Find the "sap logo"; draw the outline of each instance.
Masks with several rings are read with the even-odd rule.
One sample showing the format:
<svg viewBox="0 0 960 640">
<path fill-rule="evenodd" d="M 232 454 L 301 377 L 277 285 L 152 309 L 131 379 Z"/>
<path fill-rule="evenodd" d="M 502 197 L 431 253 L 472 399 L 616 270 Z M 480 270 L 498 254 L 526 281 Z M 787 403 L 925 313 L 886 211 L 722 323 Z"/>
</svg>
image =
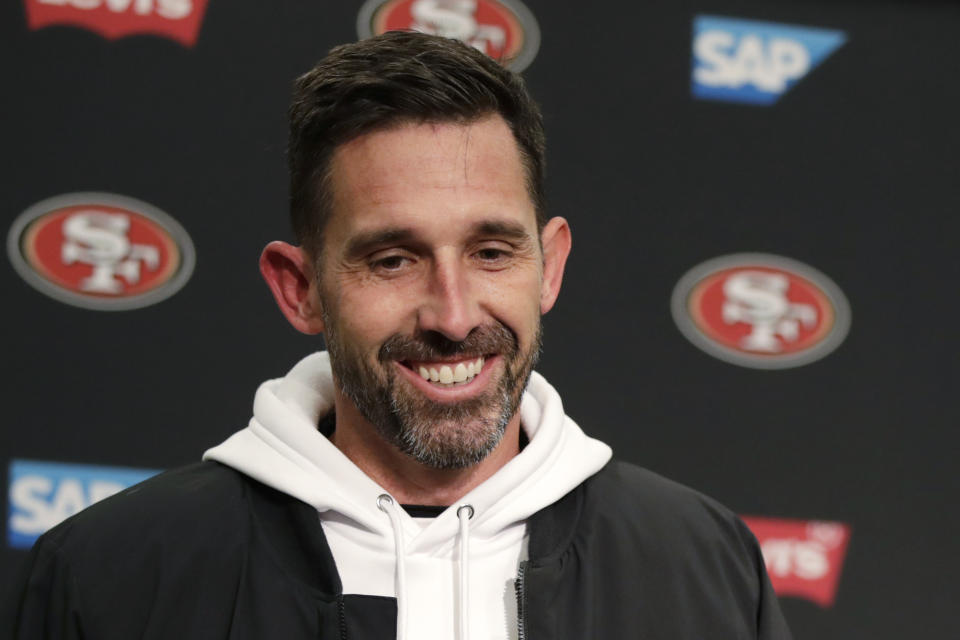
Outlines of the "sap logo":
<svg viewBox="0 0 960 640">
<path fill-rule="evenodd" d="M 29 548 L 42 533 L 89 506 L 157 473 L 153 470 L 107 467 L 21 460 L 12 460 L 9 469 L 9 493 L 8 546 L 16 548 Z"/>
<path fill-rule="evenodd" d="M 695 17 L 693 27 L 693 48 L 692 93 L 695 98 L 770 105 L 844 43 L 847 37 L 842 31 L 703 15 Z"/>
</svg>

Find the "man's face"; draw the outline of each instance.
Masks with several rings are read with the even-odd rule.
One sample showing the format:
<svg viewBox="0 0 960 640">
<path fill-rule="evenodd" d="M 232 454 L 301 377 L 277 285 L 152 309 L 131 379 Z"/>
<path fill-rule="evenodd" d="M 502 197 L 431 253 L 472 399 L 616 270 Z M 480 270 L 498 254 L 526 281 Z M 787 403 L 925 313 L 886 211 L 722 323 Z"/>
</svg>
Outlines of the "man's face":
<svg viewBox="0 0 960 640">
<path fill-rule="evenodd" d="M 539 350 L 543 263 L 535 216 L 515 138 L 501 117 L 493 116 L 468 124 L 408 124 L 362 136 L 336 149 L 331 166 L 332 204 L 318 276 L 325 332 L 335 377 L 341 391 L 382 436 L 421 463 L 437 468 L 461 468 L 479 462 L 498 444 L 516 409 Z"/>
</svg>

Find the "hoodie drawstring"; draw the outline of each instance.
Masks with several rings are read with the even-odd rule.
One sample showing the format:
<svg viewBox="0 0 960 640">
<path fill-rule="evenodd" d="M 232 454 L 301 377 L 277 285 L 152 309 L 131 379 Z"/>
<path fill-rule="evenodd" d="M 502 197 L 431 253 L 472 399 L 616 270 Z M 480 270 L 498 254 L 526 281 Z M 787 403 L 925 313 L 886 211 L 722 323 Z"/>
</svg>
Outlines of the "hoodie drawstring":
<svg viewBox="0 0 960 640">
<path fill-rule="evenodd" d="M 397 618 L 397 640 L 404 640 L 406 627 L 406 583 L 404 553 L 405 547 L 401 519 L 398 511 L 399 507 L 389 495 L 381 494 L 377 499 L 377 507 L 386 513 L 391 523 L 394 535 L 396 567 L 396 596 L 398 613 Z"/>
<path fill-rule="evenodd" d="M 405 548 L 399 505 L 387 494 L 381 494 L 377 499 L 377 507 L 388 516 L 394 533 L 396 573 L 397 627 L 397 640 L 405 640 L 407 610 L 406 582 L 404 552 Z M 459 524 L 460 552 L 459 556 L 460 576 L 459 611 L 459 640 L 469 640 L 469 619 L 468 615 L 469 601 L 469 521 L 474 516 L 474 508 L 467 503 L 457 508 Z"/>
<path fill-rule="evenodd" d="M 459 640 L 468 640 L 469 636 L 468 612 L 469 602 L 469 521 L 474 514 L 474 508 L 468 504 L 463 504 L 457 510 L 457 515 L 459 520 L 460 554 L 459 562 L 460 568 L 459 620 Z"/>
</svg>

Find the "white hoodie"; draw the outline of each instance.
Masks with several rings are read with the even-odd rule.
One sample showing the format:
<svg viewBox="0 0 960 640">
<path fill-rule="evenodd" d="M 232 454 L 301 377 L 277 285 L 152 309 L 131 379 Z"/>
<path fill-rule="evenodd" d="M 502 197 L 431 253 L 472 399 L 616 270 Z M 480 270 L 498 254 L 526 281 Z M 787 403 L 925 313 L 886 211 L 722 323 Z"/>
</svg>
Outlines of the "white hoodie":
<svg viewBox="0 0 960 640">
<path fill-rule="evenodd" d="M 367 476 L 317 430 L 318 420 L 333 408 L 334 390 L 328 355 L 322 351 L 304 358 L 283 378 L 264 382 L 257 391 L 250 425 L 205 453 L 204 458 L 226 464 L 261 482 L 316 507 L 346 593 L 396 597 L 398 601 L 398 638 L 412 640 L 466 638 L 485 640 L 515 638 L 517 633 L 515 581 L 519 564 L 526 557 L 526 518 L 555 502 L 602 467 L 612 455 L 608 446 L 587 436 L 564 412 L 558 392 L 534 371 L 520 405 L 521 423 L 530 441 L 521 453 L 436 518 L 413 518 L 386 497 L 386 491 Z"/>
</svg>

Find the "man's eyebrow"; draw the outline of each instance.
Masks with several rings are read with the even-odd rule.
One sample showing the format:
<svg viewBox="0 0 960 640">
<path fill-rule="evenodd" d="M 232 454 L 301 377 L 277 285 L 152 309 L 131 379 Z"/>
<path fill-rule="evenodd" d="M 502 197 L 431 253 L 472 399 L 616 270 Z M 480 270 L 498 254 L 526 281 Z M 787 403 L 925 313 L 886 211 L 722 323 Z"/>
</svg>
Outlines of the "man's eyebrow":
<svg viewBox="0 0 960 640">
<path fill-rule="evenodd" d="M 364 232 L 358 234 L 347 241 L 345 255 L 354 258 L 362 256 L 383 245 L 402 244 L 409 244 L 415 242 L 416 234 L 412 229 L 404 227 L 392 227 Z M 483 220 L 474 224 L 471 230 L 473 236 L 492 236 L 520 241 L 530 241 L 531 237 L 527 229 L 521 224 L 513 221 L 491 220 Z"/>
<path fill-rule="evenodd" d="M 476 223 L 473 227 L 473 234 L 479 236 L 495 236 L 517 240 L 529 240 L 530 236 L 529 232 L 522 224 L 511 221 L 487 220 Z"/>
<path fill-rule="evenodd" d="M 353 237 L 347 242 L 345 255 L 353 257 L 360 256 L 365 254 L 381 245 L 410 242 L 413 238 L 414 234 L 412 230 L 408 228 L 387 228 L 367 232 L 363 232 Z"/>
</svg>

